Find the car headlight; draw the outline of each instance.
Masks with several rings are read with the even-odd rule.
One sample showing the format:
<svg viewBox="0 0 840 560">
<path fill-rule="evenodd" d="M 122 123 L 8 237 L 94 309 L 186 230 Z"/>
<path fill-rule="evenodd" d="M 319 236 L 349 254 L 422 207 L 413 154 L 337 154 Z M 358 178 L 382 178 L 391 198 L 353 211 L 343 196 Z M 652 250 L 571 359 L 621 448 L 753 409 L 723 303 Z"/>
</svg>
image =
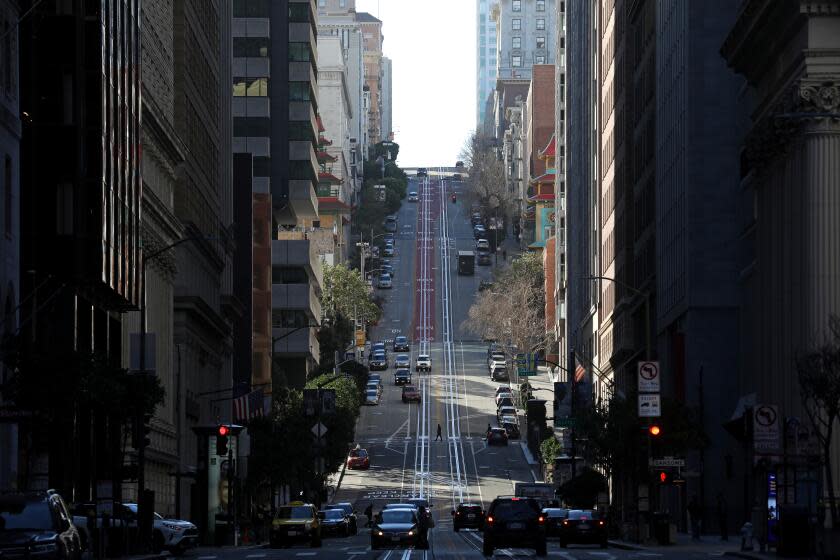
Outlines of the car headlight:
<svg viewBox="0 0 840 560">
<path fill-rule="evenodd" d="M 381 530 L 377 532 L 377 535 L 380 536 L 384 536 L 383 530 L 382 532 Z"/>
<path fill-rule="evenodd" d="M 186 527 L 180 525 L 168 523 L 163 523 L 164 528 L 174 531 L 179 532 L 185 530 Z"/>
<path fill-rule="evenodd" d="M 414 535 L 414 531 L 413 530 L 409 530 L 408 532 L 408 536 L 412 536 Z"/>
</svg>

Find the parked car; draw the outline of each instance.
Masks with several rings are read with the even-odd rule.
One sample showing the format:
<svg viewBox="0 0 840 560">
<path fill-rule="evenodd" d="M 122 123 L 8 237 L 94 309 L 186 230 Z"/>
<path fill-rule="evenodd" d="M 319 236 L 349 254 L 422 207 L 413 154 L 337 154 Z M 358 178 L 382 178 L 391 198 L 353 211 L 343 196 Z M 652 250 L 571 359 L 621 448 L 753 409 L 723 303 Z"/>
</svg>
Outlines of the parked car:
<svg viewBox="0 0 840 560">
<path fill-rule="evenodd" d="M 501 406 L 497 411 L 497 418 L 500 422 L 503 417 L 508 416 L 516 416 L 516 409 L 512 406 Z"/>
<path fill-rule="evenodd" d="M 488 368 L 492 368 L 494 364 L 495 365 L 506 365 L 506 357 L 504 352 L 498 351 L 493 351 L 488 357 Z"/>
<path fill-rule="evenodd" d="M 153 548 L 157 551 L 165 550 L 176 556 L 182 555 L 186 550 L 197 547 L 199 534 L 197 526 L 190 521 L 173 519 L 167 519 L 155 512 L 153 516 Z M 125 506 L 136 516 L 138 512 L 138 505 L 134 503 L 126 503 Z"/>
<path fill-rule="evenodd" d="M 417 202 L 419 201 L 419 197 L 417 192 L 415 191 L 410 191 L 407 198 L 408 202 Z"/>
<path fill-rule="evenodd" d="M 375 406 L 379 404 L 380 396 L 379 391 L 372 389 L 367 389 L 365 396 L 365 405 Z"/>
<path fill-rule="evenodd" d="M 566 519 L 563 520 L 559 536 L 560 538 L 560 546 L 564 548 L 569 544 L 599 544 L 601 548 L 606 548 L 608 543 L 607 530 L 605 520 L 601 518 L 597 513 L 590 510 L 570 510 Z"/>
<path fill-rule="evenodd" d="M 486 434 L 487 445 L 508 445 L 508 436 L 504 428 L 497 427 L 489 429 Z"/>
<path fill-rule="evenodd" d="M 455 533 L 464 528 L 483 529 L 485 514 L 481 505 L 473 503 L 460 503 L 452 513 L 453 517 L 453 528 Z"/>
<path fill-rule="evenodd" d="M 406 385 L 411 383 L 411 374 L 410 369 L 406 368 L 400 368 L 395 371 L 394 378 L 394 385 Z"/>
<path fill-rule="evenodd" d="M 417 387 L 413 385 L 405 385 L 402 389 L 402 402 L 405 403 L 413 401 L 417 402 L 421 402 L 421 394 Z"/>
<path fill-rule="evenodd" d="M 0 493 L 0 558 L 12 560 L 22 559 L 41 560 L 79 560 L 83 554 L 82 537 L 62 497 L 54 491 L 25 493 Z"/>
<path fill-rule="evenodd" d="M 514 407 L 514 402 L 512 396 L 503 396 L 497 400 L 497 409 L 507 406 Z"/>
<path fill-rule="evenodd" d="M 569 510 L 564 508 L 544 508 L 542 512 L 545 519 L 547 537 L 559 537 L 562 529 L 562 523 L 568 516 Z"/>
<path fill-rule="evenodd" d="M 339 509 L 343 511 L 348 518 L 350 526 L 350 533 L 355 536 L 358 532 L 357 515 L 352 503 L 348 502 L 340 502 L 335 504 L 328 504 L 324 509 Z"/>
<path fill-rule="evenodd" d="M 430 356 L 426 354 L 421 354 L 417 356 L 415 366 L 415 371 L 421 372 L 419 371 L 431 372 L 432 365 Z"/>
<path fill-rule="evenodd" d="M 369 369 L 373 371 L 374 370 L 387 370 L 388 366 L 388 361 L 386 356 L 384 352 L 377 351 L 369 361 Z"/>
<path fill-rule="evenodd" d="M 510 379 L 506 366 L 503 364 L 499 364 L 497 363 L 490 368 L 490 378 L 494 381 L 506 381 Z"/>
<path fill-rule="evenodd" d="M 375 390 L 381 395 L 382 392 L 382 388 L 381 384 L 377 381 L 368 381 L 366 385 L 366 390 Z"/>
<path fill-rule="evenodd" d="M 382 383 L 381 374 L 377 373 L 370 373 L 369 372 L 367 381 L 369 382 L 374 381 L 381 385 Z"/>
<path fill-rule="evenodd" d="M 492 264 L 491 251 L 490 253 L 489 249 L 480 248 L 476 250 L 476 260 L 479 265 L 488 265 Z"/>
<path fill-rule="evenodd" d="M 371 530 L 371 548 L 375 550 L 385 546 L 403 546 L 410 547 L 418 544 L 418 518 L 415 510 L 406 508 L 394 508 L 384 510 L 375 517 L 375 522 Z"/>
<path fill-rule="evenodd" d="M 499 406 L 501 400 L 506 398 L 511 399 L 513 398 L 513 394 L 512 390 L 506 387 L 505 390 L 496 393 L 495 402 L 496 405 Z"/>
<path fill-rule="evenodd" d="M 380 275 L 378 281 L 378 287 L 381 289 L 392 289 L 392 279 L 390 274 L 384 273 Z"/>
<path fill-rule="evenodd" d="M 409 352 L 410 348 L 407 337 L 405 336 L 398 336 L 394 338 L 393 349 L 396 352 Z"/>
<path fill-rule="evenodd" d="M 483 543 L 483 556 L 491 556 L 496 548 L 533 548 L 538 557 L 543 557 L 547 555 L 547 548 L 544 518 L 541 513 L 539 502 L 532 498 L 512 497 L 500 496 L 493 500 L 487 512 L 484 526 Z"/>
<path fill-rule="evenodd" d="M 351 450 L 348 455 L 346 467 L 349 469 L 369 469 L 370 465 L 370 458 L 366 449 L 357 446 L 357 447 Z"/>
<path fill-rule="evenodd" d="M 350 520 L 342 509 L 326 509 L 318 512 L 318 516 L 321 523 L 321 528 L 322 536 L 333 535 L 337 535 L 345 538 L 351 534 L 350 525 Z"/>
<path fill-rule="evenodd" d="M 509 439 L 520 439 L 520 431 L 519 424 L 515 416 L 503 416 L 500 421 L 500 426 L 505 429 Z"/>
<path fill-rule="evenodd" d="M 383 274 L 386 274 L 391 277 L 392 284 L 395 275 L 394 274 L 394 269 L 392 265 L 390 264 L 382 264 L 380 268 Z"/>
<path fill-rule="evenodd" d="M 487 239 L 481 238 L 475 241 L 475 247 L 478 251 L 478 249 L 484 249 L 489 250 L 490 248 L 489 242 Z"/>
<path fill-rule="evenodd" d="M 395 233 L 393 232 L 387 232 L 383 235 L 383 239 L 384 239 L 386 244 L 388 244 L 393 245 L 395 240 Z"/>
<path fill-rule="evenodd" d="M 375 352 L 381 352 L 387 356 L 387 352 L 386 343 L 379 341 L 372 343 L 369 357 L 372 357 Z"/>
<path fill-rule="evenodd" d="M 321 524 L 314 506 L 300 501 L 293 501 L 286 505 L 280 506 L 275 514 L 269 536 L 269 544 L 271 548 L 275 548 L 286 545 L 294 541 L 304 540 L 309 542 L 311 547 L 320 548 L 322 543 Z"/>
</svg>

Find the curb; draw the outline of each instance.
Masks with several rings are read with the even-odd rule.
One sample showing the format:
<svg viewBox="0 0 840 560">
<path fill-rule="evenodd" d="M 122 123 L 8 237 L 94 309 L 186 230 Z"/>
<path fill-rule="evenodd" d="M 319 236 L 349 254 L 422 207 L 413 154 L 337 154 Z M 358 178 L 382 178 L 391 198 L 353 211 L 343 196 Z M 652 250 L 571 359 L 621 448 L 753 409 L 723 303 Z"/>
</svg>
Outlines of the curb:
<svg viewBox="0 0 840 560">
<path fill-rule="evenodd" d="M 641 546 L 629 543 L 622 541 L 612 540 L 608 540 L 609 546 L 615 548 L 624 550 L 637 551 L 643 551 L 648 549 Z"/>
<path fill-rule="evenodd" d="M 751 552 L 741 551 L 728 551 L 724 553 L 725 556 L 741 558 L 752 560 L 764 557 L 763 556 Z"/>
</svg>

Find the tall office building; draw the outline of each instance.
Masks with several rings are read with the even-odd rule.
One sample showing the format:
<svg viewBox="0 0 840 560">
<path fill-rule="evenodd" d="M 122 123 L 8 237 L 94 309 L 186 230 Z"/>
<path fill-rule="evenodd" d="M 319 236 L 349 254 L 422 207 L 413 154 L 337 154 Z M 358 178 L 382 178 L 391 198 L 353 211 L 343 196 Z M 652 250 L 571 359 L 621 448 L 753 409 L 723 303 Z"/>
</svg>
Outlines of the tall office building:
<svg viewBox="0 0 840 560">
<path fill-rule="evenodd" d="M 372 145 L 380 141 L 382 128 L 382 47 L 384 39 L 382 32 L 382 21 L 366 12 L 358 12 L 355 17 L 360 24 L 362 31 L 364 51 L 364 69 L 365 85 L 369 97 L 368 110 L 368 122 L 367 127 L 368 141 Z"/>
<path fill-rule="evenodd" d="M 476 129 L 480 130 L 484 121 L 488 98 L 492 96 L 495 88 L 497 56 L 496 31 L 496 25 L 491 16 L 492 7 L 497 4 L 498 0 L 476 0 L 477 10 L 477 25 L 476 34 L 477 40 L 476 63 Z"/>
<path fill-rule="evenodd" d="M 498 0 L 489 10 L 496 27 L 497 79 L 510 78 L 531 79 L 531 67 L 535 64 L 555 64 L 555 43 L 556 37 L 555 0 Z"/>
<path fill-rule="evenodd" d="M 392 59 L 382 56 L 382 120 L 380 141 L 386 141 L 392 139 L 393 135 L 393 95 L 392 86 L 393 76 Z"/>
<path fill-rule="evenodd" d="M 306 230 L 318 217 L 317 183 L 318 179 L 317 143 L 318 139 L 317 58 L 317 0 L 283 0 L 276 2 L 257 0 L 235 0 L 233 4 L 233 120 L 234 185 L 251 187 L 252 203 L 250 209 L 242 200 L 234 206 L 240 214 L 233 219 L 241 229 L 236 232 L 237 239 L 252 246 L 250 294 L 247 278 L 238 278 L 238 297 L 252 301 L 252 330 L 249 341 L 245 333 L 239 333 L 237 356 L 245 355 L 249 344 L 252 353 L 250 377 L 242 381 L 269 388 L 273 382 L 301 386 L 321 356 L 315 327 L 320 320 L 321 265 L 314 242 L 309 239 Z M 242 224 L 250 217 L 251 231 Z"/>
<path fill-rule="evenodd" d="M 554 330 L 555 338 L 558 342 L 557 363 L 566 364 L 566 317 L 565 300 L 566 278 L 566 169 L 565 165 L 566 131 L 566 2 L 555 2 L 557 40 L 555 44 L 555 132 L 555 214 L 556 236 L 554 244 L 555 255 L 554 260 L 555 267 L 553 292 L 555 313 Z"/>
</svg>

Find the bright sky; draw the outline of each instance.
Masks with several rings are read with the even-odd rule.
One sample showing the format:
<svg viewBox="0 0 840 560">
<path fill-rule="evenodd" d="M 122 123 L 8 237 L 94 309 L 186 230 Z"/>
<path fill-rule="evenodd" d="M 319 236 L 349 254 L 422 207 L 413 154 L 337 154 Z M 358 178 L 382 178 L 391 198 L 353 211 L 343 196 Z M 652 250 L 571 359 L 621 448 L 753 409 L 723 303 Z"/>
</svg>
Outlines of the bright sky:
<svg viewBox="0 0 840 560">
<path fill-rule="evenodd" d="M 398 164 L 403 167 L 424 166 L 454 166 L 465 141 L 475 128 L 476 0 L 356 0 L 356 10 L 368 12 L 383 21 L 383 51 L 393 62 L 393 124 L 396 142 L 400 145 Z"/>
</svg>

